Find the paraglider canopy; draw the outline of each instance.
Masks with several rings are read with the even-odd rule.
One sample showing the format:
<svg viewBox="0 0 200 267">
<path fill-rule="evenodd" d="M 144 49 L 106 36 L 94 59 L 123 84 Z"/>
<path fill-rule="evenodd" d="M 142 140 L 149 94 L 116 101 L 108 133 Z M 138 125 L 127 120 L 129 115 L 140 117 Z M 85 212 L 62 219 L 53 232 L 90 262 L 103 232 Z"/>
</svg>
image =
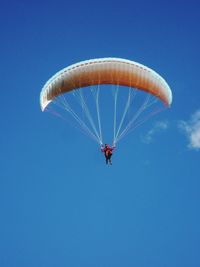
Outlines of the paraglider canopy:
<svg viewBox="0 0 200 267">
<path fill-rule="evenodd" d="M 103 133 L 101 119 L 102 119 L 101 112 L 107 110 L 107 108 L 113 106 L 113 110 L 108 111 L 104 117 L 108 120 L 108 115 L 112 114 L 113 122 L 108 122 L 104 124 L 107 127 L 113 125 L 113 143 L 114 145 L 126 135 L 145 121 L 151 116 L 161 111 L 157 110 L 150 111 L 155 102 L 159 102 L 164 103 L 163 107 L 169 107 L 172 102 L 172 93 L 170 88 L 166 81 L 155 71 L 137 62 L 119 58 L 101 58 L 83 61 L 69 66 L 60 71 L 47 81 L 43 87 L 40 96 L 40 104 L 42 111 L 49 110 L 49 105 L 51 102 L 57 104 L 58 107 L 67 112 L 74 118 L 84 133 L 96 141 L 101 145 L 103 144 Z M 100 106 L 100 90 L 101 94 L 109 89 L 113 89 L 113 85 L 115 87 L 112 91 L 112 98 L 106 106 L 105 97 Z M 143 102 L 137 106 L 135 99 L 139 91 L 144 97 Z M 72 97 L 76 98 L 76 103 L 79 103 L 80 113 L 72 107 Z M 93 97 L 91 101 L 86 100 L 89 91 Z M 93 99 L 94 105 L 93 109 L 90 109 L 90 105 Z M 126 97 L 121 97 L 123 93 L 126 93 Z M 88 87 L 87 90 L 82 90 L 83 87 Z M 52 113 L 58 116 L 58 113 L 53 111 Z M 134 106 L 133 112 L 131 113 L 132 106 Z M 141 118 L 141 114 L 146 114 Z M 124 103 L 122 99 L 126 99 Z M 120 107 L 118 109 L 118 103 Z M 112 101 L 113 105 L 110 104 Z M 95 124 L 96 119 L 97 125 Z"/>
<path fill-rule="evenodd" d="M 69 92 L 74 89 L 95 85 L 102 84 L 113 84 L 126 86 L 135 88 L 143 90 L 152 94 L 159 98 L 168 106 L 170 106 L 172 99 L 172 94 L 170 89 L 167 83 L 161 76 L 151 69 L 141 64 L 132 61 L 119 58 L 101 58 L 99 59 L 93 59 L 77 63 L 65 68 L 53 76 L 44 86 L 41 92 L 40 99 L 40 103 L 42 111 L 46 108 L 49 103 L 57 96 L 64 93 Z"/>
</svg>

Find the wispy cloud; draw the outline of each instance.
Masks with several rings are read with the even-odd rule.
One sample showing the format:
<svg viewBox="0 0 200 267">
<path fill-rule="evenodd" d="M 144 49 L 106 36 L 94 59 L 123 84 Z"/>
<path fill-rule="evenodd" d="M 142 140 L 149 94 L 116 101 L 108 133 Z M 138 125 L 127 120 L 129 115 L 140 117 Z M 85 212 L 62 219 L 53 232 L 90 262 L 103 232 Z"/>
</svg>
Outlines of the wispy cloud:
<svg viewBox="0 0 200 267">
<path fill-rule="evenodd" d="M 191 116 L 190 120 L 186 121 L 181 121 L 179 124 L 179 128 L 181 128 L 185 133 L 189 141 L 188 147 L 192 149 L 199 150 L 200 150 L 200 110 L 198 110 Z"/>
<path fill-rule="evenodd" d="M 148 144 L 152 142 L 155 135 L 159 133 L 168 129 L 169 125 L 168 121 L 159 121 L 157 122 L 156 122 L 152 129 L 149 130 L 145 136 L 142 136 L 142 140 L 143 142 Z"/>
</svg>

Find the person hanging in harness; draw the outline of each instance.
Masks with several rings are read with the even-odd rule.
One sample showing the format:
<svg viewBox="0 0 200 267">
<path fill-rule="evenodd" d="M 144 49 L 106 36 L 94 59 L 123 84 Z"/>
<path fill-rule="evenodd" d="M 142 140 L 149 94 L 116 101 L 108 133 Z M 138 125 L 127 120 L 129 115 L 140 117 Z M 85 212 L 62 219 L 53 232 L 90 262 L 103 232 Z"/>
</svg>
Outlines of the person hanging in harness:
<svg viewBox="0 0 200 267">
<path fill-rule="evenodd" d="M 112 165 L 111 157 L 112 157 L 113 152 L 112 152 L 115 148 L 114 144 L 111 148 L 108 144 L 105 144 L 105 146 L 101 145 L 101 150 L 104 154 L 106 159 L 106 164 L 110 163 L 108 164 Z"/>
</svg>

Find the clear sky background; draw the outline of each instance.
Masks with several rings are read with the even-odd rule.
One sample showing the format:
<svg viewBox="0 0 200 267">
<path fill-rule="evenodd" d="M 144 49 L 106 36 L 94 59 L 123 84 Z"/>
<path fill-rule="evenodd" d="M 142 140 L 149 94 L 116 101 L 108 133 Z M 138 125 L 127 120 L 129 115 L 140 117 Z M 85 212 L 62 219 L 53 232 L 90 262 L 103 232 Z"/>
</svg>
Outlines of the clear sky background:
<svg viewBox="0 0 200 267">
<path fill-rule="evenodd" d="M 119 267 L 123 266 L 152 267 L 200 267 L 199 249 L 200 245 L 200 199 L 199 195 L 200 179 L 200 95 L 199 87 L 200 37 L 200 5 L 198 1 L 61 1 L 20 1 L 2 1 L 0 12 L 0 70 L 1 82 L 0 95 L 1 99 L 0 142 L 0 267 L 39 267 L 50 266 Z M 74 129 L 50 114 L 41 112 L 39 104 L 39 94 L 43 85 L 54 73 L 71 64 L 86 59 L 109 56 L 125 58 L 139 62 L 156 70 L 167 80 L 173 91 L 173 103 L 171 108 L 149 121 L 120 143 L 113 158 L 113 167 L 107 167 L 97 145 Z"/>
</svg>

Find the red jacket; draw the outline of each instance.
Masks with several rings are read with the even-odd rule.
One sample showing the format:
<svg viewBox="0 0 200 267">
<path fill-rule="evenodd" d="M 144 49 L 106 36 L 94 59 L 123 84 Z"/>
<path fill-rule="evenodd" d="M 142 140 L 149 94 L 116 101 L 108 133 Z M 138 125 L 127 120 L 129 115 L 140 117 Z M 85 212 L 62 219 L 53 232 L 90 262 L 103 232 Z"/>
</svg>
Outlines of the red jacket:
<svg viewBox="0 0 200 267">
<path fill-rule="evenodd" d="M 104 147 L 102 145 L 101 150 L 103 153 L 104 151 L 106 158 L 108 155 L 112 155 L 112 151 L 116 148 L 113 146 L 111 147 L 107 145 L 108 146 Z"/>
</svg>

